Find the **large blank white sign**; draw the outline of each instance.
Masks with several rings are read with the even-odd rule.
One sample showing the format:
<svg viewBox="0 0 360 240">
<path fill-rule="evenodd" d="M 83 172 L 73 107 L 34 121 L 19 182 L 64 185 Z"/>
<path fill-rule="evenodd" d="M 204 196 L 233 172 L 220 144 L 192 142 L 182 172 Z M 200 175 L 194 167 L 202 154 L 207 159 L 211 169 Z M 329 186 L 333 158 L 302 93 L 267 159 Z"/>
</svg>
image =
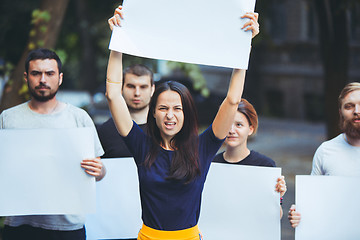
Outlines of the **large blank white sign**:
<svg viewBox="0 0 360 240">
<path fill-rule="evenodd" d="M 203 194 L 203 201 L 199 226 L 206 240 L 225 239 L 280 240 L 280 196 L 275 190 L 276 179 L 281 175 L 281 169 L 277 168 L 237 166 L 213 163 L 211 167 Z M 123 158 L 121 159 L 103 159 L 107 169 L 107 176 L 102 181 L 97 183 L 97 210 L 96 214 L 88 216 L 86 226 L 88 239 L 136 238 L 142 223 L 141 218 L 140 200 L 136 167 L 132 158 Z"/>
<path fill-rule="evenodd" d="M 211 240 L 228 239 L 241 240 L 245 239 L 258 240 L 280 240 L 280 195 L 275 190 L 277 179 L 281 174 L 281 168 L 233 165 L 217 163 L 212 163 L 205 185 L 203 193 L 202 206 L 199 222 L 199 226 L 204 236 L 204 239 Z"/>
<path fill-rule="evenodd" d="M 94 141 L 93 130 L 89 128 L 75 128 L 73 129 L 8 129 L 0 130 L 0 187 L 1 191 L 0 204 L 0 216 L 46 214 L 80 214 L 92 212 L 95 208 L 95 179 L 84 172 L 80 165 L 81 161 L 86 158 L 90 158 L 94 157 Z"/>
<path fill-rule="evenodd" d="M 226 67 L 247 69 L 251 45 L 251 31 L 246 32 L 240 28 L 250 19 L 243 19 L 239 18 L 245 13 L 254 11 L 255 4 L 255 0 L 228 0 L 224 1 L 208 0 L 128 0 L 123 3 L 125 16 L 120 28 L 114 28 L 109 48 L 113 50 L 142 57 L 193 63 Z"/>
<path fill-rule="evenodd" d="M 141 214 L 141 208 L 138 181 L 136 165 L 133 158 L 122 158 L 116 159 L 102 159 L 103 163 L 106 165 L 107 171 L 106 177 L 101 181 L 97 182 L 96 195 L 97 202 L 96 213 L 87 216 L 86 224 L 87 236 L 87 240 L 104 239 L 118 239 L 137 238 L 137 235 L 142 225 Z"/>
<path fill-rule="evenodd" d="M 295 236 L 295 240 L 337 240 L 341 239 L 352 240 L 356 240 L 360 239 L 360 222 L 359 218 L 360 214 L 360 192 L 358 191 L 360 184 L 360 177 L 323 176 L 296 176 L 296 210 L 301 213 L 301 221 L 299 225 L 296 229 Z"/>
</svg>

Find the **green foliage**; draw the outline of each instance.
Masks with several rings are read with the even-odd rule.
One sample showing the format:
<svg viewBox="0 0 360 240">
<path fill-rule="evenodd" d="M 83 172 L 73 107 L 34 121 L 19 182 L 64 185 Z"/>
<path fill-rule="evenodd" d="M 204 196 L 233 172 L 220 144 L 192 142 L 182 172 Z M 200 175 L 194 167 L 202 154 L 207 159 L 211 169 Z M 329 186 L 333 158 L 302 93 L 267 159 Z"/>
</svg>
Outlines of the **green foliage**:
<svg viewBox="0 0 360 240">
<path fill-rule="evenodd" d="M 36 48 L 36 44 L 32 42 L 29 42 L 28 46 L 28 50 L 32 50 Z"/>
<path fill-rule="evenodd" d="M 20 89 L 18 93 L 21 97 L 22 95 L 24 99 L 28 100 L 30 99 L 30 95 L 28 89 L 27 83 L 24 80 L 22 86 Z"/>
<path fill-rule="evenodd" d="M 69 33 L 66 37 L 65 44 L 66 44 L 65 46 L 70 49 L 75 48 L 76 48 L 79 43 L 79 35 L 76 33 Z"/>
<path fill-rule="evenodd" d="M 46 34 L 46 33 L 48 29 L 46 25 L 46 23 L 50 21 L 51 17 L 50 13 L 47 11 L 42 11 L 38 9 L 36 9 L 32 11 L 32 17 L 31 24 L 33 25 L 31 31 L 30 29 L 29 35 L 30 39 L 37 37 L 38 31 L 42 34 Z M 37 42 L 31 41 L 28 44 L 28 49 L 31 50 L 35 49 L 39 47 L 44 47 L 45 43 L 44 40 L 38 40 Z"/>
<path fill-rule="evenodd" d="M 38 29 L 40 29 L 40 32 L 45 33 L 47 32 L 47 26 L 42 26 Z"/>
<path fill-rule="evenodd" d="M 40 47 L 44 47 L 44 43 L 45 44 L 43 40 L 39 40 L 38 42 L 37 40 L 37 46 Z"/>
<path fill-rule="evenodd" d="M 66 51 L 67 50 L 61 49 L 55 49 L 57 50 L 53 50 L 56 52 L 60 59 L 63 65 L 65 64 L 67 59 L 68 55 Z"/>
<path fill-rule="evenodd" d="M 198 65 L 186 63 L 169 61 L 167 64 L 170 69 L 173 70 L 179 70 L 186 74 L 193 82 L 193 86 L 194 90 L 200 91 L 201 95 L 207 98 L 210 94 L 209 90 L 207 87 L 205 78 L 204 78 Z"/>
<path fill-rule="evenodd" d="M 66 77 L 61 87 L 63 89 L 78 89 L 94 91 L 99 91 L 104 84 L 104 79 L 106 75 L 106 71 L 109 54 L 109 50 L 108 49 L 111 32 L 108 26 L 107 19 L 113 14 L 115 7 L 119 5 L 121 1 L 115 0 L 109 0 L 105 2 L 96 0 L 87 0 L 86 3 L 86 12 L 81 12 L 77 11 L 78 6 L 75 1 L 70 1 L 64 19 L 62 28 L 57 42 L 56 49 L 61 49 L 65 51 L 67 55 L 67 59 L 63 69 L 64 75 Z M 91 78 L 85 81 L 92 81 L 92 84 L 84 86 L 84 75 L 82 77 L 83 69 L 89 67 L 84 65 L 84 61 L 82 61 L 85 55 L 87 58 L 91 58 L 95 63 L 95 69 L 91 69 L 94 73 Z M 87 35 L 83 35 L 83 28 L 86 29 Z M 87 51 L 91 48 L 91 57 Z M 99 87 L 94 89 L 92 85 L 96 85 Z"/>
<path fill-rule="evenodd" d="M 32 13 L 32 19 L 31 23 L 35 25 L 42 21 L 47 22 L 49 22 L 51 18 L 51 16 L 49 12 L 47 11 L 42 11 L 38 9 L 35 9 Z"/>
<path fill-rule="evenodd" d="M 35 37 L 36 33 L 36 30 L 35 29 L 31 29 L 30 33 L 29 31 L 29 36 L 31 37 Z"/>
</svg>

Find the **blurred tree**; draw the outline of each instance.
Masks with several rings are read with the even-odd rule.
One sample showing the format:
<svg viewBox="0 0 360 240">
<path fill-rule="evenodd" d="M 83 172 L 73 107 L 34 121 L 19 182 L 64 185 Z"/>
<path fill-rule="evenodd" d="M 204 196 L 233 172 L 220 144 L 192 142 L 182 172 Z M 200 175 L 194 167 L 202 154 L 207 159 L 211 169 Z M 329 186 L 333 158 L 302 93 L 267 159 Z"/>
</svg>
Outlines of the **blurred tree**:
<svg viewBox="0 0 360 240">
<path fill-rule="evenodd" d="M 62 87 L 66 88 L 86 90 L 90 92 L 95 92 L 100 84 L 102 84 L 105 76 L 108 53 L 108 45 L 111 34 L 107 24 L 107 20 L 112 14 L 116 6 L 122 2 L 118 0 L 108 0 L 105 5 L 104 2 L 93 0 L 76 0 L 69 3 L 69 8 L 66 14 L 63 27 L 59 38 L 58 48 L 66 50 L 69 58 L 67 64 L 64 68 L 64 76 L 66 79 Z"/>
<path fill-rule="evenodd" d="M 63 71 L 65 80 L 62 85 L 62 89 L 77 89 L 86 90 L 93 93 L 99 91 L 99 87 L 103 84 L 106 73 L 106 68 L 109 50 L 108 46 L 111 34 L 108 26 L 107 19 L 112 16 L 115 7 L 122 2 L 118 0 L 107 0 L 105 3 L 97 0 L 76 0 L 69 2 L 69 6 L 63 23 L 63 27 L 60 34 L 57 48 L 64 49 L 67 54 L 67 63 L 64 67 Z"/>
<path fill-rule="evenodd" d="M 39 47 L 54 48 L 56 43 L 57 38 L 60 31 L 62 22 L 69 0 L 54 1 L 48 0 L 42 0 L 39 9 L 32 11 L 32 24 L 33 26 L 29 34 L 29 40 L 12 74 L 4 92 L 0 104 L 0 111 L 19 104 L 27 100 L 26 92 L 26 85 L 23 89 L 24 83 L 23 77 L 24 67 L 24 62 L 29 51 Z"/>
<path fill-rule="evenodd" d="M 321 55 L 324 74 L 325 111 L 327 130 L 327 136 L 329 139 L 334 137 L 339 134 L 339 129 L 338 125 L 339 120 L 338 105 L 338 97 L 340 90 L 344 87 L 348 80 L 349 64 L 349 24 L 350 26 L 348 15 L 350 6 L 355 1 L 347 0 L 314 0 L 312 2 L 317 15 L 319 35 L 319 46 Z"/>
<path fill-rule="evenodd" d="M 79 81 L 78 83 L 80 88 L 86 90 L 92 90 L 96 89 L 97 85 L 96 81 L 92 78 L 96 78 L 97 75 L 96 60 L 94 44 L 94 39 L 91 35 L 91 32 L 89 31 L 90 25 L 89 19 L 90 17 L 88 8 L 86 0 L 76 0 L 76 18 L 78 23 L 77 27 L 79 30 L 80 40 L 82 48 L 81 57 L 81 63 L 79 71 Z"/>
</svg>

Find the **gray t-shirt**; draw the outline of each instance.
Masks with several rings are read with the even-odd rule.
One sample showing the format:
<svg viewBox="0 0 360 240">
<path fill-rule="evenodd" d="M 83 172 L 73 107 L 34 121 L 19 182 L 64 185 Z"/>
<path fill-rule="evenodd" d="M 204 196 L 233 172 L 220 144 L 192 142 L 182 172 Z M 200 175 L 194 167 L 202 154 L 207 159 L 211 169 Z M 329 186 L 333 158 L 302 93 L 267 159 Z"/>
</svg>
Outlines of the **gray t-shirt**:
<svg viewBox="0 0 360 240">
<path fill-rule="evenodd" d="M 93 122 L 87 113 L 81 109 L 68 104 L 66 104 L 64 108 L 57 112 L 50 114 L 40 114 L 33 111 L 29 108 L 28 103 L 24 103 L 14 107 L 3 111 L 0 115 L 0 129 L 6 129 L 21 128 L 25 129 L 46 128 L 72 128 L 91 127 L 94 131 L 94 136 L 95 156 L 102 156 L 104 152 L 102 148 Z M 36 227 L 52 230 L 58 230 L 67 231 L 76 230 L 82 228 L 85 222 L 85 216 L 81 215 L 29 215 L 27 216 L 10 216 L 5 218 L 5 224 L 14 227 L 26 224 Z"/>
<path fill-rule="evenodd" d="M 332 139 L 321 144 L 314 155 L 311 175 L 319 175 L 342 176 L 360 176 L 360 147 L 353 146 L 348 143 L 347 142 L 344 137 L 344 133 Z"/>
</svg>

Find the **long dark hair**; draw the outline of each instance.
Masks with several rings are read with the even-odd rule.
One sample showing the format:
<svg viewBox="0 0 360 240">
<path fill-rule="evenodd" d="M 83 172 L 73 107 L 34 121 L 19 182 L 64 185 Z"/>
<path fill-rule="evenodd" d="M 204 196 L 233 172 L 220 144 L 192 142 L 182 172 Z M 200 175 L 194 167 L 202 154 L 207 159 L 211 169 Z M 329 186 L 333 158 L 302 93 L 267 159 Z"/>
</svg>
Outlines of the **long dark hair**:
<svg viewBox="0 0 360 240">
<path fill-rule="evenodd" d="M 168 179 L 183 180 L 187 183 L 191 182 L 196 176 L 200 175 L 198 144 L 198 121 L 196 107 L 189 91 L 185 86 L 180 83 L 173 81 L 167 81 L 158 85 L 151 99 L 149 106 L 149 111 L 147 119 L 148 133 L 152 140 L 152 146 L 145 161 L 145 166 L 150 168 L 154 162 L 159 151 L 159 148 L 163 143 L 158 126 L 156 125 L 156 121 L 153 115 L 155 111 L 157 100 L 160 94 L 165 91 L 174 91 L 178 93 L 181 99 L 184 117 L 184 121 L 182 129 L 171 139 L 170 143 L 172 148 L 175 149 L 171 163 L 171 166 L 168 175 Z"/>
</svg>

